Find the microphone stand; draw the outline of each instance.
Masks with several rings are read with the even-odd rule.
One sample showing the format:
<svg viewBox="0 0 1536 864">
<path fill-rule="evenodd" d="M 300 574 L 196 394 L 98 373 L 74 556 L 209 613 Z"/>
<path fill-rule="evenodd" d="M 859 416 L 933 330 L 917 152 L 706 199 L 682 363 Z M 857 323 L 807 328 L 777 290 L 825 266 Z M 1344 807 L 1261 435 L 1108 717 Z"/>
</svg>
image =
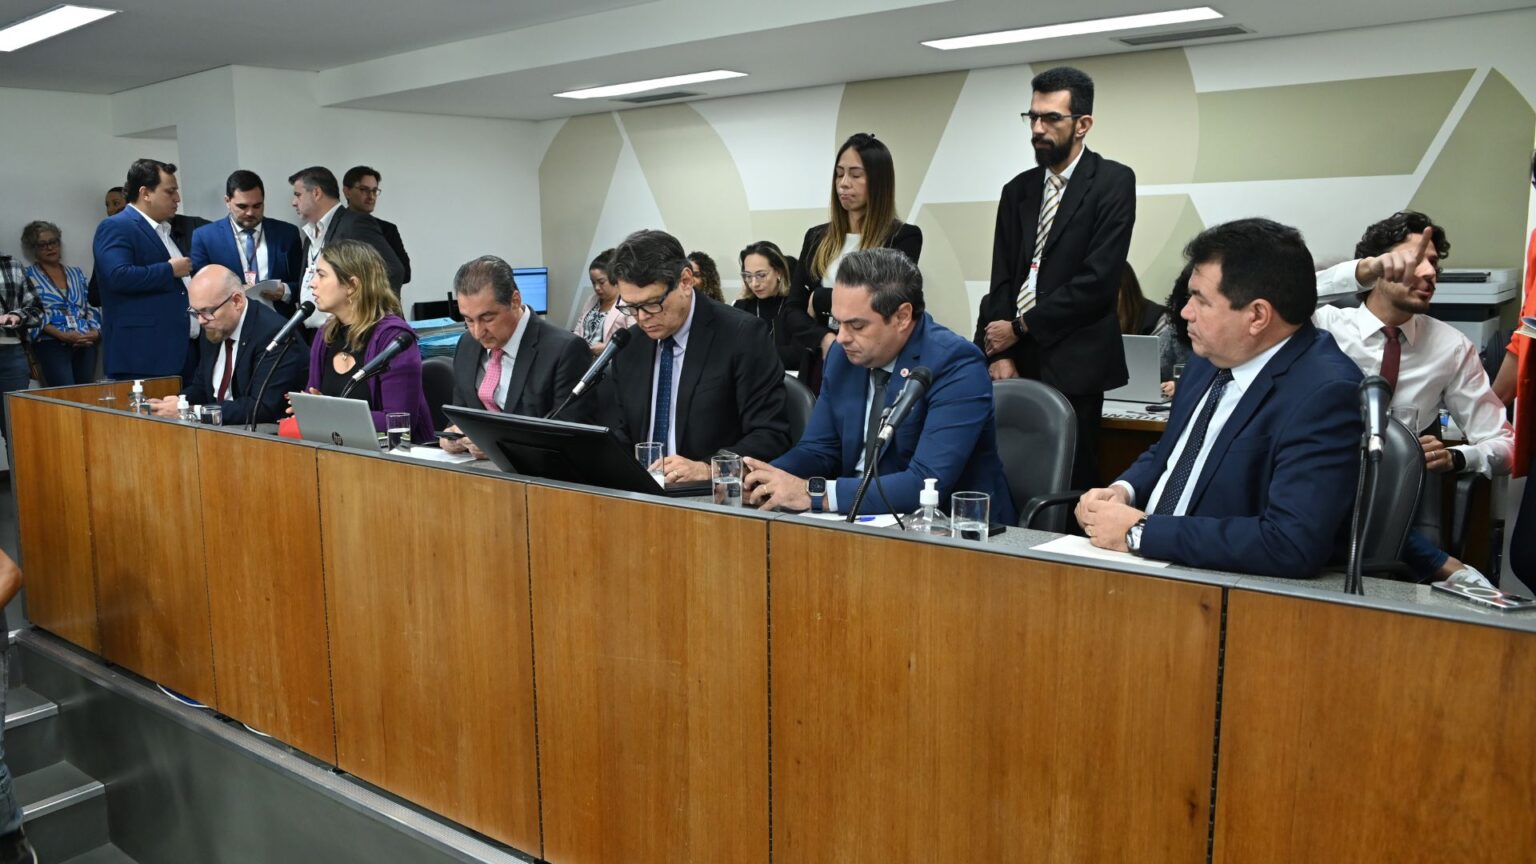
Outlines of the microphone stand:
<svg viewBox="0 0 1536 864">
<path fill-rule="evenodd" d="M 1358 474 L 1356 496 L 1351 526 L 1351 540 L 1347 571 L 1344 586 L 1345 593 L 1363 596 L 1364 553 L 1375 508 L 1379 482 L 1379 463 L 1381 456 L 1381 446 L 1372 447 L 1369 434 L 1362 439 L 1360 469 Z"/>
<path fill-rule="evenodd" d="M 890 506 L 889 500 L 880 484 L 876 470 L 880 456 L 890 441 L 878 439 L 878 430 L 884 426 L 895 406 L 888 406 L 883 410 L 877 430 L 876 438 L 866 455 L 866 462 L 856 494 L 845 521 L 850 524 L 855 522 L 871 481 L 873 478 L 888 509 Z M 905 531 L 905 526 L 900 514 L 893 512 L 899 527 Z"/>
<path fill-rule="evenodd" d="M 553 419 L 573 401 L 578 396 L 590 391 L 593 388 L 589 387 L 579 393 L 574 391 L 568 395 L 563 401 L 543 418 L 547 420 Z M 603 371 L 592 383 L 594 386 L 602 379 Z"/>
<path fill-rule="evenodd" d="M 275 370 L 291 347 L 298 331 L 295 331 L 288 336 L 283 343 L 280 351 L 267 371 L 259 388 L 256 392 L 256 398 L 251 411 L 251 416 L 246 431 L 255 432 L 257 424 L 257 413 Z"/>
<path fill-rule="evenodd" d="M 348 398 L 354 387 L 389 370 L 392 359 L 360 378 L 354 378 L 347 383 L 341 392 L 339 398 Z"/>
</svg>

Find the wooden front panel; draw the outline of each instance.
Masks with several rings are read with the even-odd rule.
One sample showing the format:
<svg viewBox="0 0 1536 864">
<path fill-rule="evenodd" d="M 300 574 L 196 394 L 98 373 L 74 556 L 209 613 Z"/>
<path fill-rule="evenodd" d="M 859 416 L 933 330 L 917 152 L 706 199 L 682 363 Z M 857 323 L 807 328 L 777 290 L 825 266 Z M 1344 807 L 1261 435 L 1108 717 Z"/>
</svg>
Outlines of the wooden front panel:
<svg viewBox="0 0 1536 864">
<path fill-rule="evenodd" d="M 133 381 L 112 381 L 106 382 L 48 388 L 32 391 L 38 395 L 57 400 L 117 409 L 126 412 Z M 179 376 L 145 379 L 145 392 L 147 397 L 156 398 L 179 394 L 181 384 Z"/>
<path fill-rule="evenodd" d="M 337 766 L 370 782 L 522 850 L 540 851 L 524 486 L 516 482 L 330 451 L 319 451 L 320 505 L 336 718 Z"/>
<path fill-rule="evenodd" d="M 216 707 L 200 486 L 195 427 L 112 412 L 85 412 L 86 447 L 91 456 L 89 478 L 102 656 L 165 686 Z"/>
<path fill-rule="evenodd" d="M 546 858 L 555 864 L 721 862 L 748 864 L 768 861 L 768 796 L 766 523 L 759 520 L 530 486 L 530 527 Z"/>
<path fill-rule="evenodd" d="M 201 473 L 204 531 L 212 565 L 207 569 L 212 640 L 221 711 L 324 761 L 336 761 L 320 538 L 319 494 L 315 450 L 272 439 L 253 438 L 204 428 L 196 435 Z"/>
<path fill-rule="evenodd" d="M 1536 635 L 1297 598 L 1232 590 L 1229 605 L 1214 861 L 1229 864 L 1378 861 L 1399 864 L 1469 862 L 1527 863 L 1536 857 L 1536 682 Z"/>
<path fill-rule="evenodd" d="M 1221 603 L 1220 588 L 777 522 L 772 529 L 772 708 L 774 861 L 779 862 L 1031 862 L 1204 863 L 1207 846 Z"/>
<path fill-rule="evenodd" d="M 14 486 L 19 520 L 19 542 L 26 587 L 28 616 L 34 623 L 96 654 L 101 651 L 92 542 L 83 412 L 76 406 L 19 397 L 9 399 Z"/>
</svg>

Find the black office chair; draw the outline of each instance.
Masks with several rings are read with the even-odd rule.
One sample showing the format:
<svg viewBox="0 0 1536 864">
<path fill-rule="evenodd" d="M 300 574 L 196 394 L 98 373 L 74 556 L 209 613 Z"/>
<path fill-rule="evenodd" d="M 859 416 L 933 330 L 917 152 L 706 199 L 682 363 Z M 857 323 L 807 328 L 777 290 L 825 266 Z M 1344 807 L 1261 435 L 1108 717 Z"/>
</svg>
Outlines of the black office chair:
<svg viewBox="0 0 1536 864">
<path fill-rule="evenodd" d="M 1023 379 L 995 381 L 993 387 L 999 453 L 1013 499 L 1019 506 L 1019 526 L 1062 533 L 1066 530 L 1070 508 L 1064 505 L 1076 501 L 1082 492 L 1069 490 L 1076 445 L 1076 416 L 1070 404 L 1060 392 L 1038 381 Z"/>
<path fill-rule="evenodd" d="M 809 387 L 794 376 L 786 373 L 784 379 L 787 401 L 787 411 L 790 429 L 790 442 L 792 446 L 800 440 L 809 421 L 815 405 L 816 397 Z"/>
<path fill-rule="evenodd" d="M 442 430 L 452 425 L 442 410 L 443 405 L 451 401 L 453 397 L 454 386 L 452 361 L 449 357 L 437 356 L 425 359 L 422 364 L 422 381 L 423 391 L 431 411 L 434 429 Z"/>
<path fill-rule="evenodd" d="M 1362 555 L 1364 572 L 1407 578 L 1417 577 L 1400 561 L 1408 531 L 1413 524 L 1426 472 L 1423 451 L 1416 434 L 1395 419 L 1388 418 L 1383 444 L 1383 453 L 1379 468 L 1376 502 Z"/>
</svg>

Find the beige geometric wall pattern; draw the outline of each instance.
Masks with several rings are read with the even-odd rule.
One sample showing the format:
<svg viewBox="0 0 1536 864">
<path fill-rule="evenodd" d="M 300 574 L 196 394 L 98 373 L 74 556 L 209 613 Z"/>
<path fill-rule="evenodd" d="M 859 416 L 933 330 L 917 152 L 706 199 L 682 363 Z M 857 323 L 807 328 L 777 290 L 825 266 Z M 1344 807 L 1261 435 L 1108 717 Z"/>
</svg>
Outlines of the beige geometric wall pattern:
<svg viewBox="0 0 1536 864">
<path fill-rule="evenodd" d="M 1106 157 L 1131 166 L 1136 171 L 1138 186 L 1185 183 L 1194 179 L 1197 154 L 1208 141 L 1199 132 L 1199 106 L 1187 57 L 1183 50 L 1170 49 L 1140 53 L 1072 59 L 1049 65 L 1072 65 L 1090 75 L 1095 81 L 1094 125 L 1085 139 L 1088 147 Z M 1044 71 L 1045 65 L 1036 63 L 1035 70 Z"/>
<path fill-rule="evenodd" d="M 561 315 L 569 305 L 571 294 L 577 284 L 576 273 L 584 282 L 590 246 L 622 146 L 620 131 L 613 114 L 596 114 L 571 119 L 562 125 L 546 151 L 539 170 L 542 238 L 545 266 L 549 267 L 556 283 L 550 286 L 549 308 L 552 315 Z"/>
<path fill-rule="evenodd" d="M 966 282 L 989 282 L 997 207 L 996 202 L 927 203 L 920 208 L 917 223 L 924 233 L 924 245 L 920 269 L 924 276 L 926 304 L 936 319 L 966 336 L 972 335 L 977 309 L 965 287 Z"/>
<path fill-rule="evenodd" d="M 852 134 L 871 131 L 891 150 L 896 179 L 896 211 L 899 218 L 915 221 L 912 205 L 947 125 L 968 73 L 953 72 L 851 83 L 845 87 L 834 140 L 829 142 L 827 163 L 828 201 L 837 148 Z M 825 214 L 818 222 L 826 221 Z"/>
</svg>

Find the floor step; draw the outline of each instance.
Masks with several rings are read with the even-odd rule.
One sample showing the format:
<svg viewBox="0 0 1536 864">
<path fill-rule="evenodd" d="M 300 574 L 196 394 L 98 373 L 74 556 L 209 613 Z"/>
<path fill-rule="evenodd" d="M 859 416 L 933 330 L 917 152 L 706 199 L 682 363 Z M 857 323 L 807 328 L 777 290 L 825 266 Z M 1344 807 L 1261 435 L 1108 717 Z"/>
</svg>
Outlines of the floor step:
<svg viewBox="0 0 1536 864">
<path fill-rule="evenodd" d="M 18 686 L 7 691 L 5 697 L 5 712 L 4 728 L 7 734 L 17 727 L 58 715 L 58 706 L 54 702 L 24 686 Z"/>
<path fill-rule="evenodd" d="M 60 864 L 135 864 L 134 859 L 110 843 L 95 848 L 75 857 L 68 859 Z"/>
<path fill-rule="evenodd" d="M 63 861 L 109 842 L 105 788 L 101 782 L 90 777 L 68 762 L 61 761 L 13 778 L 13 787 L 16 798 L 23 810 L 26 829 L 42 861 Z"/>
<path fill-rule="evenodd" d="M 23 685 L 6 692 L 4 745 L 8 766 L 14 777 L 26 774 L 59 761 L 62 755 L 59 738 L 60 734 L 57 718 L 59 710 L 55 703 Z"/>
</svg>

